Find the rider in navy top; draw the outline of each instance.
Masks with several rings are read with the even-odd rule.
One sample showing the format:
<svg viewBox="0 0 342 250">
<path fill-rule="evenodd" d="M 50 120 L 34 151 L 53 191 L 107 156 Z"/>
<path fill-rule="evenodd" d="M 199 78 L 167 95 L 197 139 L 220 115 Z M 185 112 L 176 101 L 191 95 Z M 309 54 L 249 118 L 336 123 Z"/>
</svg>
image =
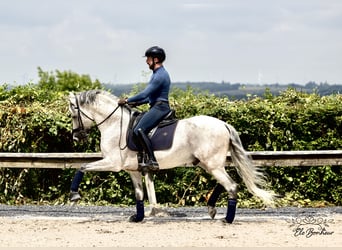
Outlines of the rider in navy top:
<svg viewBox="0 0 342 250">
<path fill-rule="evenodd" d="M 163 62 L 166 57 L 164 50 L 158 46 L 154 46 L 145 51 L 146 61 L 153 73 L 149 82 L 145 89 L 136 95 L 126 99 L 120 99 L 118 102 L 119 105 L 130 104 L 137 106 L 142 104 L 149 103 L 150 107 L 149 111 L 145 113 L 133 131 L 135 138 L 137 138 L 140 145 L 148 156 L 149 157 L 148 161 L 138 167 L 146 167 L 152 170 L 159 170 L 159 165 L 154 154 L 150 139 L 147 135 L 153 128 L 157 126 L 170 111 L 169 102 L 169 93 L 171 81 L 168 73 L 163 66 Z"/>
</svg>

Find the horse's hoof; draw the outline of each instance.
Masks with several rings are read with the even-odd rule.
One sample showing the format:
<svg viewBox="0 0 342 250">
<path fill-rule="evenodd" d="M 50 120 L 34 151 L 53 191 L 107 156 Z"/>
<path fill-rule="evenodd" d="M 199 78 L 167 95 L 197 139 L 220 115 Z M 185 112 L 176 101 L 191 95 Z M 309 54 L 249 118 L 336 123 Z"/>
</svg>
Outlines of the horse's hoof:
<svg viewBox="0 0 342 250">
<path fill-rule="evenodd" d="M 214 219 L 217 212 L 216 208 L 211 206 L 208 206 L 208 213 L 212 219 Z"/>
<path fill-rule="evenodd" d="M 135 214 L 129 217 L 129 222 L 139 222 L 143 221 L 144 218 L 143 217 L 141 218 L 137 217 L 137 215 Z"/>
<path fill-rule="evenodd" d="M 232 224 L 233 221 L 229 221 L 225 218 L 222 218 L 221 221 L 222 222 L 225 224 Z"/>
<path fill-rule="evenodd" d="M 162 208 L 152 207 L 151 211 L 149 212 L 147 216 L 163 217 L 167 217 L 170 216 L 170 213 L 163 209 Z"/>
<path fill-rule="evenodd" d="M 76 202 L 81 199 L 81 197 L 79 193 L 78 192 L 74 192 L 72 191 L 71 190 L 70 195 L 69 197 L 71 202 Z"/>
</svg>

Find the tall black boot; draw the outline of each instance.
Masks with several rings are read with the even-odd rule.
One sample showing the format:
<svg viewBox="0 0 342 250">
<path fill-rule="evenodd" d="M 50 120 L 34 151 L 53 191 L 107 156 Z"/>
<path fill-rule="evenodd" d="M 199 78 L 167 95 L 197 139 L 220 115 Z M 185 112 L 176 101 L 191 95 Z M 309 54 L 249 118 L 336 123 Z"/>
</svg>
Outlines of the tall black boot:
<svg viewBox="0 0 342 250">
<path fill-rule="evenodd" d="M 140 144 L 143 148 L 143 149 L 148 156 L 150 158 L 145 163 L 141 164 L 140 165 L 141 168 L 147 168 L 152 171 L 160 170 L 159 169 L 159 165 L 155 157 L 150 139 L 148 137 L 141 129 L 138 129 L 138 136 Z"/>
</svg>

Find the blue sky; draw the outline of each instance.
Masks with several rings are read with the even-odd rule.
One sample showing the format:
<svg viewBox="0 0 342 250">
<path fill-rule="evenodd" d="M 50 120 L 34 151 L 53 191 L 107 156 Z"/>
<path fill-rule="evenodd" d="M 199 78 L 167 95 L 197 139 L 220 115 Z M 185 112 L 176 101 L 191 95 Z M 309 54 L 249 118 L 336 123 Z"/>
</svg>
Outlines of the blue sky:
<svg viewBox="0 0 342 250">
<path fill-rule="evenodd" d="M 161 1 L 151 0 L 57 0 L 0 0 L 0 83 L 23 84 L 29 81 L 37 81 L 37 66 L 41 67 L 44 71 L 70 70 L 80 74 L 87 74 L 105 83 L 135 83 L 148 81 L 150 73 L 143 57 L 145 51 L 149 46 L 158 45 L 164 48 L 167 54 L 165 65 L 173 81 L 206 81 L 239 83 L 279 83 L 284 84 L 294 82 L 304 84 L 310 81 L 342 84 L 342 1 L 338 0 L 168 0 Z"/>
</svg>

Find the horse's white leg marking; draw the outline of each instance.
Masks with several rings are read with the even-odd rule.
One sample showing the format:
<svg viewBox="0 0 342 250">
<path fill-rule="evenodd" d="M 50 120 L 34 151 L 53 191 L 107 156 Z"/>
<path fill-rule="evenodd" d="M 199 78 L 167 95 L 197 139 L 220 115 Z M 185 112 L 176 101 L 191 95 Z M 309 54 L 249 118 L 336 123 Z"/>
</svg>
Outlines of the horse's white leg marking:
<svg viewBox="0 0 342 250">
<path fill-rule="evenodd" d="M 157 202 L 156 196 L 155 193 L 155 189 L 153 180 L 152 176 L 153 175 L 149 172 L 145 174 L 145 183 L 148 197 L 150 205 L 153 206 L 155 206 Z"/>
<path fill-rule="evenodd" d="M 140 172 L 136 171 L 130 171 L 129 173 L 131 177 L 133 184 L 134 187 L 136 200 L 138 200 L 143 201 L 144 197 L 143 185 L 142 182 L 142 176 Z"/>
</svg>

